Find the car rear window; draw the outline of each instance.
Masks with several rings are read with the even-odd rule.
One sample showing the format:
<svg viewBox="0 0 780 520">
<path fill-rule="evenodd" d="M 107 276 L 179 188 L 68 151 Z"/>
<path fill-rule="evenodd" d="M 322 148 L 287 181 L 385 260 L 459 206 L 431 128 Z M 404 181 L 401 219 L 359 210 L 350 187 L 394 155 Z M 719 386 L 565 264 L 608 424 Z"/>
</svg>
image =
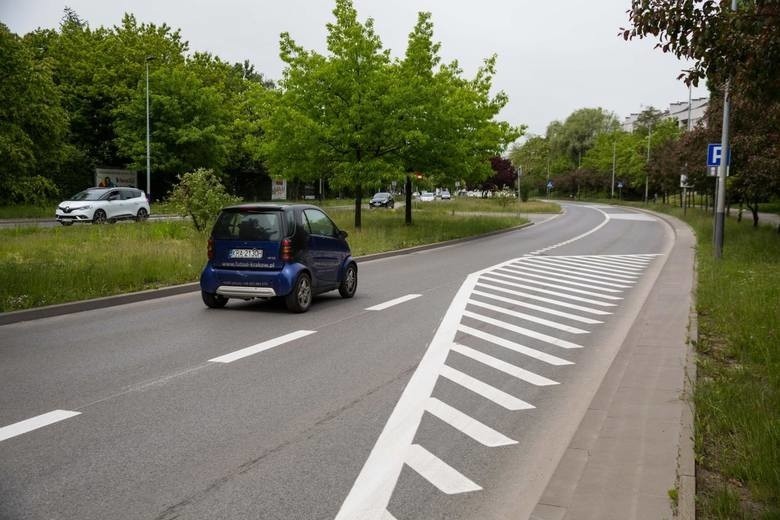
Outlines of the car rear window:
<svg viewBox="0 0 780 520">
<path fill-rule="evenodd" d="M 281 229 L 281 214 L 277 211 L 264 212 L 248 211 L 237 212 L 233 211 L 225 211 L 220 214 L 212 232 L 213 239 L 221 240 L 246 240 L 269 241 L 280 240 L 282 236 Z"/>
</svg>

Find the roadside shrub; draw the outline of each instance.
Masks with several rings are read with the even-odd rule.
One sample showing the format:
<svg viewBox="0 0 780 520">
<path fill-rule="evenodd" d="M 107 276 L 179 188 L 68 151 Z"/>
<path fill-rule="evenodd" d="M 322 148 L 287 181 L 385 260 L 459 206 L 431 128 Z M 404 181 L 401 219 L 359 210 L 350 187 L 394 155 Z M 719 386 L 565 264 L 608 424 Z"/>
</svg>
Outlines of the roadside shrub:
<svg viewBox="0 0 780 520">
<path fill-rule="evenodd" d="M 178 214 L 190 217 L 197 231 L 201 232 L 210 228 L 217 216 L 220 209 L 225 206 L 238 203 L 241 199 L 229 194 L 217 175 L 211 169 L 200 169 L 177 176 L 178 182 L 169 195 L 169 202 Z"/>
<path fill-rule="evenodd" d="M 25 204 L 37 206 L 45 205 L 50 201 L 57 199 L 59 196 L 59 191 L 57 187 L 50 179 L 40 176 L 29 176 L 9 180 L 4 187 L 5 194 L 2 198 L 7 202 L 15 204 Z"/>
</svg>

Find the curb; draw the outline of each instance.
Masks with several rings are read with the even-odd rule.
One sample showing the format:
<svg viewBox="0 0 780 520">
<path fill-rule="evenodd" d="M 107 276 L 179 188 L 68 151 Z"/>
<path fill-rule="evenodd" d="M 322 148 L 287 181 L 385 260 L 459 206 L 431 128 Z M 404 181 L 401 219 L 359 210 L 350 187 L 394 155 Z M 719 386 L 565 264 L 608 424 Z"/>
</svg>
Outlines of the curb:
<svg viewBox="0 0 780 520">
<path fill-rule="evenodd" d="M 684 388 L 682 398 L 687 406 L 684 406 L 681 418 L 681 426 L 679 442 L 678 465 L 678 503 L 677 516 L 682 520 L 696 520 L 696 473 L 694 436 L 695 432 L 695 404 L 693 400 L 693 393 L 697 377 L 697 364 L 696 345 L 698 341 L 698 316 L 696 310 L 696 293 L 698 272 L 694 263 L 693 284 L 691 298 L 691 308 L 689 314 L 689 325 L 687 345 Z"/>
<path fill-rule="evenodd" d="M 97 298 L 30 309 L 0 313 L 0 326 L 10 324 L 98 309 L 192 292 L 199 291 L 199 281 L 161 288 Z M 366 255 L 354 258 L 358 263 L 419 252 L 453 245 L 486 238 L 519 230 L 531 226 L 533 221 L 520 225 L 479 235 L 455 239 L 396 250 Z"/>
</svg>

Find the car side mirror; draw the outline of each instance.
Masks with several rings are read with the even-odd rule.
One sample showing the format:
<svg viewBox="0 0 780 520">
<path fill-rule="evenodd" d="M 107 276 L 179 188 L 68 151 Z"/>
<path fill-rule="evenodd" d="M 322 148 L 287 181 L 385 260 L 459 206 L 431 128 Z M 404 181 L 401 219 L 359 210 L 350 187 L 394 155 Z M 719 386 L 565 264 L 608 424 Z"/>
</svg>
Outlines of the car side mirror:
<svg viewBox="0 0 780 520">
<path fill-rule="evenodd" d="M 339 230 L 338 232 L 338 236 L 343 239 L 346 239 L 348 235 L 348 233 L 347 232 L 343 230 Z"/>
</svg>

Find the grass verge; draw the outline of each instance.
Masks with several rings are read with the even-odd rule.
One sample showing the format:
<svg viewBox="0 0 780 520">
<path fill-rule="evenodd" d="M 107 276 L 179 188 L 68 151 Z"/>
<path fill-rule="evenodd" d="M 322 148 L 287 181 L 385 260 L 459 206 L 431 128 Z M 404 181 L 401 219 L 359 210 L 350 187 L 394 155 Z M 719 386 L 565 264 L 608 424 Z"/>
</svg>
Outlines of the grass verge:
<svg viewBox="0 0 780 520">
<path fill-rule="evenodd" d="M 207 236 L 197 233 L 188 221 L 148 221 L 142 224 L 126 223 L 111 225 L 78 225 L 67 227 L 24 227 L 0 229 L 0 313 L 196 281 L 205 262 Z M 327 210 L 338 225 L 349 232 L 348 240 L 355 256 L 476 235 L 520 225 L 525 220 L 510 212 L 505 215 L 452 212 L 453 207 L 443 203 L 426 205 L 414 211 L 412 227 L 404 224 L 404 209 L 362 211 L 362 229 L 354 229 L 354 214 L 352 210 L 336 208 Z M 471 211 L 483 211 L 483 206 L 475 204 Z"/>
</svg>

